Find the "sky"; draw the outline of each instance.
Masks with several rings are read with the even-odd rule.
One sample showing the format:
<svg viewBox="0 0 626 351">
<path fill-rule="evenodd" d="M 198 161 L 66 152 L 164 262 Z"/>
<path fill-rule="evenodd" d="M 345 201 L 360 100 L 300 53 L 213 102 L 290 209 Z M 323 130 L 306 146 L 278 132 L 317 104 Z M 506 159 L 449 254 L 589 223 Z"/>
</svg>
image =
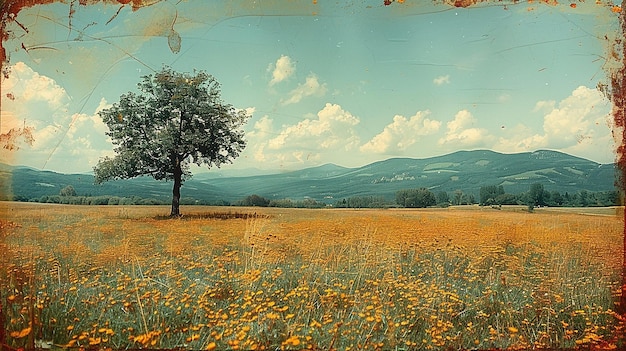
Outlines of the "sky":
<svg viewBox="0 0 626 351">
<path fill-rule="evenodd" d="M 241 156 L 222 169 L 255 169 L 289 171 L 330 163 L 352 168 L 392 157 L 426 158 L 461 150 L 490 149 L 507 154 L 545 149 L 556 150 L 602 163 L 614 162 L 616 145 L 612 134 L 611 103 L 596 87 L 607 82 L 607 71 L 616 66 L 607 50 L 618 32 L 618 15 L 608 6 L 577 2 L 574 8 L 568 2 L 555 6 L 534 2 L 494 2 L 467 9 L 408 0 L 385 5 L 383 1 L 297 2 L 279 0 L 260 2 L 161 1 L 133 11 L 130 6 L 53 4 L 23 9 L 8 26 L 10 37 L 4 44 L 10 57 L 10 76 L 2 79 L 0 133 L 26 125 L 34 129 L 33 145 L 21 144 L 18 150 L 2 150 L 2 162 L 67 173 L 90 172 L 101 157 L 115 155 L 98 112 L 113 105 L 124 92 L 135 91 L 141 76 L 153 73 L 166 65 L 183 72 L 206 71 L 220 81 L 223 100 L 239 109 L 245 109 L 251 116 L 244 128 L 248 145 Z"/>
</svg>

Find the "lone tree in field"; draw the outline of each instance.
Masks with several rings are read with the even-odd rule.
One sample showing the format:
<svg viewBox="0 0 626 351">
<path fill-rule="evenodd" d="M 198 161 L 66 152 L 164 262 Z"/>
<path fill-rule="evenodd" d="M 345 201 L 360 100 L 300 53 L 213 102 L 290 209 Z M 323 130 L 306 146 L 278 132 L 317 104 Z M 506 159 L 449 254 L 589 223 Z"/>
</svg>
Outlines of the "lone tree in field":
<svg viewBox="0 0 626 351">
<path fill-rule="evenodd" d="M 220 97 L 220 86 L 214 77 L 203 72 L 179 73 L 167 67 L 152 75 L 144 76 L 138 85 L 140 94 L 129 92 L 121 96 L 119 102 L 98 113 L 110 130 L 106 134 L 112 138 L 117 156 L 102 158 L 94 168 L 96 183 L 117 179 L 127 179 L 148 174 L 157 180 L 174 180 L 171 212 L 171 216 L 179 216 L 180 189 L 184 180 L 190 177 L 189 166 L 191 162 L 198 165 L 219 166 L 236 158 L 245 146 L 244 133 L 241 128 L 249 117 L 247 113 L 223 102 Z"/>
</svg>

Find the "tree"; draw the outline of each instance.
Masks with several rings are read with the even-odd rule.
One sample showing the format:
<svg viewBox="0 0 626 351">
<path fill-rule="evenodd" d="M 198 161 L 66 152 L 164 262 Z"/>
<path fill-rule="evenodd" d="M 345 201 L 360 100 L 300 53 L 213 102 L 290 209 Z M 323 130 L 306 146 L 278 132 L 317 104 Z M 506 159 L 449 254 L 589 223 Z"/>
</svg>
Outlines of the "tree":
<svg viewBox="0 0 626 351">
<path fill-rule="evenodd" d="M 562 205 L 564 200 L 560 193 L 557 191 L 552 191 L 551 194 L 550 199 L 551 197 L 551 205 L 554 206 L 560 206 Z"/>
<path fill-rule="evenodd" d="M 176 72 L 166 67 L 159 72 L 142 77 L 142 81 L 138 85 L 140 94 L 129 92 L 121 96 L 120 101 L 108 109 L 103 110 L 99 114 L 109 128 L 107 135 L 111 137 L 115 147 L 116 156 L 102 158 L 94 169 L 97 183 L 115 179 L 127 179 L 145 175 L 151 176 L 157 180 L 174 180 L 171 216 L 179 216 L 180 189 L 184 180 L 190 177 L 189 166 L 192 162 L 198 165 L 217 166 L 229 162 L 238 156 L 245 146 L 244 133 L 241 128 L 249 117 L 245 111 L 239 110 L 221 100 L 219 84 L 214 77 L 201 71 L 194 74 Z"/>
<path fill-rule="evenodd" d="M 578 196 L 579 200 L 578 205 L 582 207 L 587 207 L 589 204 L 589 193 L 585 190 L 581 190 L 580 192 L 579 190 Z"/>
<path fill-rule="evenodd" d="M 545 205 L 544 198 L 544 188 L 542 184 L 538 183 L 533 183 L 530 187 L 529 194 L 528 192 L 529 200 L 534 206 L 541 205 Z"/>
<path fill-rule="evenodd" d="M 458 189 L 454 191 L 454 193 L 453 204 L 457 205 L 461 205 L 461 202 L 464 194 L 463 193 L 461 190 Z"/>
<path fill-rule="evenodd" d="M 437 205 L 444 207 L 446 207 L 450 205 L 450 199 L 448 193 L 444 191 L 441 191 L 437 193 Z"/>
<path fill-rule="evenodd" d="M 470 205 L 475 204 L 476 202 L 474 194 L 469 194 L 467 201 L 467 204 Z"/>
<path fill-rule="evenodd" d="M 271 201 L 261 196 L 254 194 L 249 196 L 248 196 L 242 201 L 242 205 L 245 206 L 250 206 L 265 207 L 269 206 L 270 202 Z"/>
<path fill-rule="evenodd" d="M 516 195 L 508 193 L 503 193 L 505 194 L 498 195 L 495 200 L 495 203 L 499 205 L 515 205 L 517 202 L 518 198 Z"/>
<path fill-rule="evenodd" d="M 72 185 L 68 185 L 60 190 L 59 195 L 64 197 L 71 196 L 76 196 L 77 194 L 73 186 Z"/>
<path fill-rule="evenodd" d="M 396 194 L 396 201 L 399 205 L 407 207 L 416 208 L 422 208 L 435 205 L 436 204 L 436 200 L 435 196 L 432 192 L 425 188 L 420 188 L 418 189 L 411 189 L 399 190 Z"/>
<path fill-rule="evenodd" d="M 480 187 L 479 193 L 480 201 L 480 206 L 487 206 L 492 205 L 497 203 L 496 199 L 501 195 L 506 194 L 502 185 L 496 186 L 498 185 L 489 185 L 487 186 Z"/>
</svg>

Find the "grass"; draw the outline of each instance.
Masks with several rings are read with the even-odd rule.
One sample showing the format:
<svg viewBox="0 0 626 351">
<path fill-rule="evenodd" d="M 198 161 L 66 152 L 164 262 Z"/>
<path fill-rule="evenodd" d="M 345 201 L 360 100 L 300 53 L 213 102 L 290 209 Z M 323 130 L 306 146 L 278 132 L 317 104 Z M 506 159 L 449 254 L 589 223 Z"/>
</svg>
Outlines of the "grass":
<svg viewBox="0 0 626 351">
<path fill-rule="evenodd" d="M 592 216 L 570 213 L 481 210 L 328 210 L 184 207 L 185 218 L 164 220 L 168 207 L 92 207 L 2 203 L 0 209 L 6 216 L 2 223 L 2 295 L 8 344 L 14 348 L 49 343 L 56 347 L 71 347 L 233 349 L 386 349 L 557 348 L 616 348 L 623 345 L 623 319 L 613 311 L 620 285 L 623 219 L 618 216 Z"/>
</svg>

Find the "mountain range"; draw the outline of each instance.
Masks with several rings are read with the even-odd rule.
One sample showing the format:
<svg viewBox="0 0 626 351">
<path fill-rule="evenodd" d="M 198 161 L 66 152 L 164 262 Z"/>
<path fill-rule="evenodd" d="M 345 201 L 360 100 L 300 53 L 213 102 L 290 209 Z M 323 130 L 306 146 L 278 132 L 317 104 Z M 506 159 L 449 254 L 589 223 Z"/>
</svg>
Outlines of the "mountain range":
<svg viewBox="0 0 626 351">
<path fill-rule="evenodd" d="M 480 187 L 488 185 L 503 185 L 507 193 L 518 193 L 527 191 L 532 183 L 542 183 L 546 190 L 575 193 L 581 190 L 594 191 L 604 191 L 615 190 L 616 164 L 602 164 L 556 151 L 542 150 L 524 153 L 504 154 L 487 150 L 470 151 L 460 151 L 441 156 L 420 159 L 410 158 L 393 158 L 376 162 L 357 168 L 348 168 L 330 164 L 288 172 L 268 174 L 250 169 L 255 175 L 237 176 L 237 171 L 199 173 L 184 183 L 181 190 L 182 196 L 206 202 L 226 201 L 230 202 L 242 199 L 251 194 L 256 194 L 271 199 L 289 198 L 295 200 L 309 198 L 326 202 L 334 202 L 340 199 L 355 196 L 382 196 L 392 200 L 397 190 L 424 187 L 434 192 L 452 192 L 459 190 L 469 194 L 478 195 Z M 95 186 L 93 174 L 64 174 L 24 167 L 0 165 L 0 178 L 3 193 L 30 199 L 48 195 L 58 195 L 61 188 L 72 184 L 78 195 L 92 196 L 105 195 L 129 197 L 134 196 L 164 200 L 171 198 L 172 183 L 155 180 L 149 177 L 140 177 L 128 180 L 113 181 Z"/>
</svg>

